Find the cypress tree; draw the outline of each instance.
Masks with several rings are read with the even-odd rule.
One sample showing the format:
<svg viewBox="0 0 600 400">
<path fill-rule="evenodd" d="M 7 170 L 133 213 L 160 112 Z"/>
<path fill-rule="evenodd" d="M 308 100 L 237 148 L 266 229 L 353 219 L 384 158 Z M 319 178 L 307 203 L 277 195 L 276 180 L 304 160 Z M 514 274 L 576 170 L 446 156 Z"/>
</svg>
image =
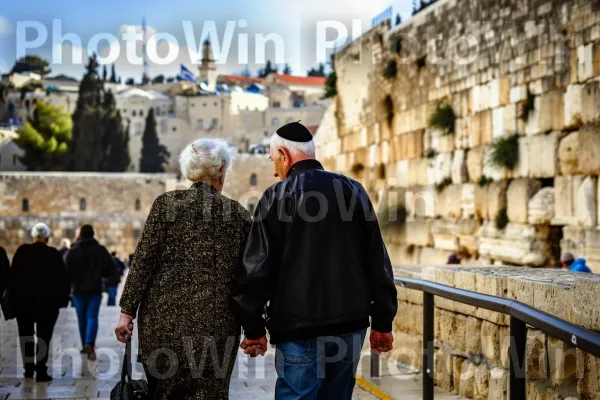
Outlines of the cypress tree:
<svg viewBox="0 0 600 400">
<path fill-rule="evenodd" d="M 117 78 L 115 65 L 113 63 L 111 70 L 111 75 L 110 82 L 113 83 L 117 83 Z"/>
<path fill-rule="evenodd" d="M 103 73 L 102 77 L 103 82 L 107 82 L 108 77 L 108 73 L 107 70 L 106 65 L 103 65 Z"/>
<path fill-rule="evenodd" d="M 146 118 L 145 128 L 142 139 L 142 149 L 140 161 L 140 172 L 149 173 L 159 173 L 164 172 L 164 166 L 168 161 L 170 154 L 164 145 L 160 144 L 156 129 L 156 121 L 154 115 L 154 110 L 151 108 Z"/>
<path fill-rule="evenodd" d="M 102 171 L 113 172 L 125 172 L 128 168 L 130 163 L 129 148 L 128 150 L 129 136 L 128 131 L 125 130 L 120 112 L 117 110 L 116 101 L 111 91 L 109 91 L 105 94 L 103 112 L 104 112 L 103 125 L 104 129 L 103 140 L 103 147 L 105 151 L 101 168 Z"/>
</svg>

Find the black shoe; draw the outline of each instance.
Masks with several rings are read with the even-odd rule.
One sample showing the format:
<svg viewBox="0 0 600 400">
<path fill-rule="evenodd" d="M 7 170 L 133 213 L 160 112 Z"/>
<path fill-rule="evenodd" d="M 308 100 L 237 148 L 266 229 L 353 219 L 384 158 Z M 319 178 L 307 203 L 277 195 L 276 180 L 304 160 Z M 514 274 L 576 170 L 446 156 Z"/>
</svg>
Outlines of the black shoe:
<svg viewBox="0 0 600 400">
<path fill-rule="evenodd" d="M 34 376 L 34 372 L 31 372 L 25 371 L 23 375 L 25 379 L 32 379 Z"/>
<path fill-rule="evenodd" d="M 36 376 L 36 382 L 40 383 L 43 382 L 49 382 L 53 380 L 52 376 L 48 375 L 47 372 L 43 372 L 45 373 L 38 373 Z"/>
<path fill-rule="evenodd" d="M 81 350 L 80 349 L 80 354 L 87 354 L 87 352 L 85 348 Z"/>
</svg>

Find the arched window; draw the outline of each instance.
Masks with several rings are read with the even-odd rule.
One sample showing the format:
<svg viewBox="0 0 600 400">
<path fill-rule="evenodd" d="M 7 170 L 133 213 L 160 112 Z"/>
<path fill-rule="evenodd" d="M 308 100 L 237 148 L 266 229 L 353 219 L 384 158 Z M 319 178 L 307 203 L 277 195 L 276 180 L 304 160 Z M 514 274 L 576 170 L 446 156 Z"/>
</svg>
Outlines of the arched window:
<svg viewBox="0 0 600 400">
<path fill-rule="evenodd" d="M 26 198 L 22 200 L 22 212 L 29 212 L 29 200 Z"/>
<path fill-rule="evenodd" d="M 132 110 L 132 116 L 135 117 L 137 116 L 137 111 L 136 110 Z"/>
<path fill-rule="evenodd" d="M 141 203 L 140 199 L 136 199 L 135 202 L 135 209 L 136 211 L 140 211 L 141 209 Z"/>
<path fill-rule="evenodd" d="M 253 173 L 250 178 L 250 185 L 252 186 L 256 186 L 257 184 L 257 175 L 254 173 Z"/>
<path fill-rule="evenodd" d="M 86 211 L 87 207 L 86 200 L 85 198 L 81 198 L 79 203 L 79 207 L 80 211 Z"/>
</svg>

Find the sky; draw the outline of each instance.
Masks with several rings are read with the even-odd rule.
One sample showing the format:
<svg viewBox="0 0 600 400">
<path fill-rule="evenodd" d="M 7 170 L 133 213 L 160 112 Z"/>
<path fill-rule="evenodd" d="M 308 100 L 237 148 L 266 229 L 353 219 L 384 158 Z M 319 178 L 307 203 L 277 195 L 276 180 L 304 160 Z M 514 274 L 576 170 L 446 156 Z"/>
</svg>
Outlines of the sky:
<svg viewBox="0 0 600 400">
<path fill-rule="evenodd" d="M 0 10 L 0 73 L 9 72 L 18 57 L 27 54 L 37 55 L 49 60 L 53 75 L 64 74 L 79 78 L 83 73 L 87 54 L 97 52 L 104 64 L 114 64 L 118 75 L 124 79 L 132 77 L 139 81 L 143 73 L 142 56 L 142 20 L 146 18 L 150 77 L 158 75 L 173 76 L 179 73 L 181 63 L 196 74 L 201 56 L 201 42 L 210 34 L 219 73 L 238 73 L 248 68 L 254 73 L 269 59 L 276 61 L 278 65 L 289 64 L 294 75 L 305 75 L 308 69 L 327 59 L 332 47 L 343 45 L 344 33 L 348 39 L 371 28 L 371 19 L 392 5 L 394 18 L 399 12 L 404 20 L 409 18 L 413 0 L 286 0 L 282 1 L 268 0 L 170 0 L 166 1 L 148 0 L 86 0 L 65 0 L 50 2 L 46 0 L 22 0 L 18 2 L 6 2 Z M 123 34 L 129 34 L 129 40 L 123 39 Z"/>
</svg>

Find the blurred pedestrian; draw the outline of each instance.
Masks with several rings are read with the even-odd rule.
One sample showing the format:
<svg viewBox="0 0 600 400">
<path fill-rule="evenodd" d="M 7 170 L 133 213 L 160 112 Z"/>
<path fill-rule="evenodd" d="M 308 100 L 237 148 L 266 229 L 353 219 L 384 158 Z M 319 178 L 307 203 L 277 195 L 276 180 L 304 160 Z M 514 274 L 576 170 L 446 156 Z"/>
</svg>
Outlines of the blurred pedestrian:
<svg viewBox="0 0 600 400">
<path fill-rule="evenodd" d="M 181 169 L 186 178 L 195 183 L 187 190 L 168 191 L 155 200 L 136 248 L 133 264 L 129 272 L 120 301 L 121 317 L 115 331 L 118 340 L 125 343 L 131 338 L 134 319 L 138 314 L 139 360 L 144 366 L 149 385 L 149 399 L 228 399 L 229 386 L 240 338 L 240 325 L 231 309 L 230 295 L 236 267 L 246 239 L 250 224 L 250 215 L 238 202 L 221 195 L 227 169 L 231 163 L 231 155 L 227 143 L 219 139 L 199 139 L 186 147 L 180 157 Z"/>
<path fill-rule="evenodd" d="M 561 257 L 561 262 L 563 269 L 567 270 L 571 272 L 577 272 L 590 273 L 592 272 L 586 264 L 585 259 L 581 258 L 575 260 L 573 254 L 569 252 L 564 252 Z"/>
<path fill-rule="evenodd" d="M 450 265 L 457 265 L 461 264 L 461 259 L 459 255 L 455 253 L 453 253 L 448 256 L 447 263 L 445 264 Z"/>
<path fill-rule="evenodd" d="M 33 244 L 24 244 L 18 248 L 13 258 L 13 263 L 10 271 L 9 290 L 9 302 L 16 315 L 24 370 L 24 378 L 32 378 L 36 372 L 36 382 L 44 382 L 51 381 L 52 377 L 47 373 L 47 363 L 52 335 L 59 313 L 59 308 L 67 306 L 70 287 L 66 268 L 62 258 L 56 248 L 47 245 L 50 234 L 50 230 L 47 225 L 40 223 L 32 228 L 31 235 L 33 239 Z"/>
<path fill-rule="evenodd" d="M 94 237 L 94 231 L 92 225 L 85 225 L 80 228 L 79 238 L 66 254 L 65 259 L 72 289 L 72 301 L 77 313 L 81 342 L 83 347 L 82 353 L 87 355 L 89 360 L 96 360 L 95 345 L 98 328 L 98 317 L 102 299 L 103 285 L 103 279 L 114 275 L 116 267 L 113 259 L 107 250 Z"/>
<path fill-rule="evenodd" d="M 59 250 L 58 250 L 62 257 L 64 258 L 65 255 L 70 248 L 71 247 L 71 243 L 69 239 L 65 238 L 63 238 L 60 243 L 60 247 Z"/>
<path fill-rule="evenodd" d="M 119 285 L 124 272 L 125 266 L 123 262 L 117 257 L 117 253 L 113 251 L 111 254 L 115 263 L 115 273 L 109 277 L 105 281 L 106 285 L 108 294 L 107 306 L 116 306 L 116 299 Z"/>
</svg>

